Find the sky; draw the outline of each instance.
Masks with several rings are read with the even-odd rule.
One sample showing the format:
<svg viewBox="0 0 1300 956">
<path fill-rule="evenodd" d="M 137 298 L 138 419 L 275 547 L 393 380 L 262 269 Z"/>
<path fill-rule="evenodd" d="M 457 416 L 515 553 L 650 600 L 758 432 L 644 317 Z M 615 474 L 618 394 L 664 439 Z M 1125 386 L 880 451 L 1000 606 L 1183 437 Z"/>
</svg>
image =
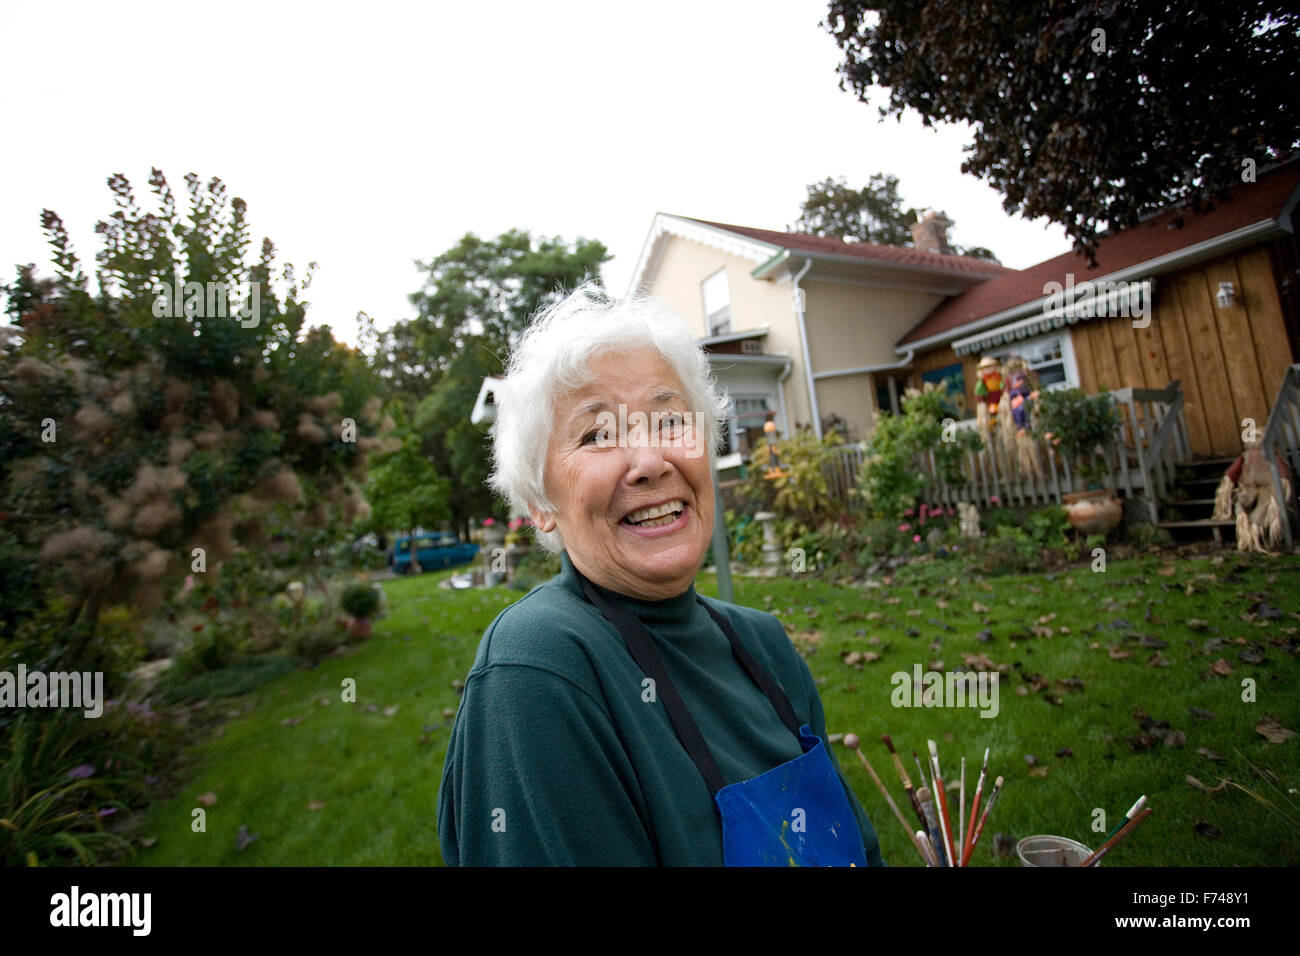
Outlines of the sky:
<svg viewBox="0 0 1300 956">
<path fill-rule="evenodd" d="M 307 320 L 354 344 L 361 309 L 384 328 L 413 314 L 407 299 L 423 282 L 414 260 L 430 260 L 469 232 L 489 238 L 516 227 L 543 236 L 599 238 L 615 257 L 603 269 L 606 287 L 624 294 L 656 211 L 770 229 L 793 226 L 808 184 L 838 175 L 861 187 L 877 171 L 898 176 L 904 206 L 943 209 L 956 223 L 949 240 L 989 247 L 1010 267 L 1023 268 L 1070 249 L 1062 227 L 1007 215 L 995 190 L 960 171 L 970 127 L 925 128 L 914 114 L 881 122 L 876 108 L 839 89 L 839 49 L 822 26 L 826 0 L 662 0 L 653 4 L 600 2 L 295 2 L 231 0 L 215 4 L 0 0 L 0 106 L 8 122 L 0 174 L 0 277 L 12 282 L 16 263 L 36 262 L 41 275 L 52 272 L 39 214 L 48 207 L 61 216 L 89 275 L 99 246 L 93 225 L 114 210 L 106 178 L 123 172 L 147 206 L 150 167 L 159 166 L 179 195 L 187 172 L 218 178 L 247 203 L 255 254 L 263 235 L 275 242 L 281 263 L 318 263 Z"/>
</svg>

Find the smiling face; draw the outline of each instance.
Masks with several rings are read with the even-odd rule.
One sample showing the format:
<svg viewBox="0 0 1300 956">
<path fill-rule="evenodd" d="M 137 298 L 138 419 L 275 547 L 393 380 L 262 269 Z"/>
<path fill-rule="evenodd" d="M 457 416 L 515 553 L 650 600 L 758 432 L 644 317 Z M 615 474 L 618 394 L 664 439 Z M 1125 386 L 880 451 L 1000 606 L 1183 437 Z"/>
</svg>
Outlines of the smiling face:
<svg viewBox="0 0 1300 956">
<path fill-rule="evenodd" d="M 572 563 L 588 580 L 617 593 L 644 600 L 665 600 L 687 591 L 699 569 L 712 536 L 714 513 L 712 474 L 703 431 L 695 428 L 696 416 L 687 406 L 683 385 L 655 348 L 646 346 L 596 356 L 587 366 L 595 377 L 588 386 L 560 397 L 556 404 L 545 472 L 545 488 L 557 511 L 544 513 L 531 508 L 534 523 L 543 531 L 559 530 Z M 626 433 L 609 426 L 620 418 L 619 405 L 626 406 Z"/>
</svg>

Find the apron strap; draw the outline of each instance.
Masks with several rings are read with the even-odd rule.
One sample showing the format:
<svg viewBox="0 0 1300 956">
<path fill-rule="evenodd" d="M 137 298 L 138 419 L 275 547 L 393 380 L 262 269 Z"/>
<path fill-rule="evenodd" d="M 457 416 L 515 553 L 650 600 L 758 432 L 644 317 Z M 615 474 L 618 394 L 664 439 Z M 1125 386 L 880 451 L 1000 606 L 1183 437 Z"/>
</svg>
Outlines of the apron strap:
<svg viewBox="0 0 1300 956">
<path fill-rule="evenodd" d="M 696 599 L 709 613 L 729 640 L 734 655 L 751 678 L 759 687 L 772 704 L 778 715 L 796 737 L 800 737 L 800 724 L 787 697 L 767 672 L 742 644 L 729 620 L 706 603 L 698 594 Z"/>
<path fill-rule="evenodd" d="M 651 635 L 639 619 L 610 592 L 592 583 L 575 566 L 574 571 L 587 597 L 620 632 L 632 658 L 644 674 L 655 681 L 657 693 L 681 743 L 699 770 L 712 797 L 725 786 L 725 780 L 687 706 L 677 693 Z M 787 697 L 770 675 L 743 645 L 730 621 L 709 605 L 697 593 L 696 598 L 723 632 L 741 666 L 769 700 L 784 724 L 801 740 L 800 724 Z"/>
<path fill-rule="evenodd" d="M 588 598 L 620 632 L 633 659 L 644 674 L 655 681 L 658 697 L 662 702 L 679 740 L 701 773 L 712 798 L 725 784 L 725 780 L 688 708 L 678 695 L 649 633 L 639 619 L 620 603 L 608 600 L 574 567 Z"/>
</svg>

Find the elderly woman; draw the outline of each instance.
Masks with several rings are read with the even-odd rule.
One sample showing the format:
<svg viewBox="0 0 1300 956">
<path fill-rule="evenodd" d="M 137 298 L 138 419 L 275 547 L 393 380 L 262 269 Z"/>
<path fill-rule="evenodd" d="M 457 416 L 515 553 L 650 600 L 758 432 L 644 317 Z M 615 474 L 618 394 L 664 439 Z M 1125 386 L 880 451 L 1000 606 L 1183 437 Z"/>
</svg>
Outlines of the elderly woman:
<svg viewBox="0 0 1300 956">
<path fill-rule="evenodd" d="M 536 318 L 514 351 L 498 399 L 492 484 L 517 510 L 531 513 L 540 545 L 561 556 L 562 572 L 497 615 L 481 640 L 452 734 L 438 798 L 438 830 L 445 863 L 455 865 L 883 865 L 873 827 L 847 786 L 827 742 L 823 709 L 812 676 L 777 620 L 764 612 L 703 597 L 693 587 L 715 525 L 713 460 L 728 402 L 712 380 L 706 357 L 683 321 L 648 299 L 610 305 L 588 284 Z"/>
</svg>

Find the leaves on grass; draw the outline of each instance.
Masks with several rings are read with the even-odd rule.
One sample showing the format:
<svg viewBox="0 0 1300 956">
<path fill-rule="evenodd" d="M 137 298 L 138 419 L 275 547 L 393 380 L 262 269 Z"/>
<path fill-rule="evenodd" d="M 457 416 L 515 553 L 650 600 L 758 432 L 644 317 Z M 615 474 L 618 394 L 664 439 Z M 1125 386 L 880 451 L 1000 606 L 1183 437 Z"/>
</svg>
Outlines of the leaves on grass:
<svg viewBox="0 0 1300 956">
<path fill-rule="evenodd" d="M 1157 741 L 1154 737 L 1147 733 L 1143 732 L 1138 734 L 1129 736 L 1124 738 L 1129 747 L 1135 752 L 1139 752 L 1150 749 L 1156 745 Z"/>
<path fill-rule="evenodd" d="M 1157 638 L 1143 635 L 1139 640 L 1139 644 L 1145 648 L 1154 649 L 1162 649 L 1168 646 L 1166 642 Z"/>
<path fill-rule="evenodd" d="M 1171 730 L 1164 736 L 1163 743 L 1166 748 L 1182 748 L 1186 743 L 1186 737 L 1185 733 L 1179 730 Z"/>
<path fill-rule="evenodd" d="M 1227 758 L 1208 748 L 1203 747 L 1197 749 L 1196 753 L 1213 762 L 1225 762 Z"/>
<path fill-rule="evenodd" d="M 1176 572 L 1176 567 L 1172 565 L 1166 565 L 1157 570 L 1158 574 L 1165 577 L 1172 577 Z"/>
<path fill-rule="evenodd" d="M 280 722 L 281 726 L 288 726 L 292 727 L 298 725 L 302 722 L 302 718 L 298 717 L 290 717 L 284 719 Z"/>
<path fill-rule="evenodd" d="M 310 811 L 318 811 L 324 808 L 325 804 L 324 802 L 312 800 L 308 803 L 307 808 Z"/>
<path fill-rule="evenodd" d="M 1204 631 L 1208 626 L 1208 621 L 1193 617 L 1188 619 L 1186 622 L 1187 627 L 1194 631 Z"/>
<path fill-rule="evenodd" d="M 154 836 L 146 836 L 139 839 L 140 846 L 147 848 L 151 847 L 157 843 L 158 838 Z"/>
<path fill-rule="evenodd" d="M 1211 787 L 1201 781 L 1193 775 L 1188 774 L 1184 777 L 1188 785 L 1193 788 L 1208 793 L 1217 793 L 1225 790 L 1229 783 L 1229 780 L 1225 778 L 1220 778 L 1220 782 L 1217 786 Z"/>
<path fill-rule="evenodd" d="M 1108 651 L 1110 659 L 1115 660 L 1127 659 L 1132 657 L 1131 652 L 1120 649 L 1119 644 L 1109 645 Z"/>
<path fill-rule="evenodd" d="M 1195 823 L 1194 828 L 1197 833 L 1211 839 L 1217 839 L 1222 835 L 1222 831 L 1207 821 L 1201 820 Z"/>
<path fill-rule="evenodd" d="M 1212 720 L 1217 718 L 1217 714 L 1211 711 L 1201 708 L 1193 706 L 1188 706 L 1189 713 L 1196 717 L 1206 720 Z"/>
<path fill-rule="evenodd" d="M 214 792 L 209 791 L 197 797 L 196 801 L 206 806 L 212 806 L 217 802 L 218 798 Z"/>
<path fill-rule="evenodd" d="M 1296 736 L 1295 732 L 1286 728 L 1274 717 L 1267 715 L 1254 726 L 1256 731 L 1272 743 L 1277 744 L 1283 743 L 1292 737 Z"/>
<path fill-rule="evenodd" d="M 976 636 L 977 640 L 983 643 L 989 643 L 994 641 L 994 636 L 992 631 L 988 629 L 983 629 Z"/>
<path fill-rule="evenodd" d="M 973 602 L 972 607 L 972 611 L 977 614 L 988 613 L 989 609 L 988 607 L 980 602 Z"/>
<path fill-rule="evenodd" d="M 396 715 L 398 711 L 398 705 L 391 705 L 382 709 L 382 715 L 386 717 L 391 717 Z"/>
<path fill-rule="evenodd" d="M 1065 678 L 1057 681 L 1057 684 L 1073 691 L 1082 691 L 1085 687 L 1085 682 L 1077 678 Z"/>
<path fill-rule="evenodd" d="M 1149 667 L 1166 667 L 1171 666 L 1171 662 L 1157 651 L 1151 657 L 1147 659 L 1146 664 Z"/>
<path fill-rule="evenodd" d="M 1232 671 L 1232 666 L 1226 662 L 1223 658 L 1219 658 L 1210 666 L 1210 670 L 1214 673 L 1220 676 L 1228 676 Z"/>
</svg>

